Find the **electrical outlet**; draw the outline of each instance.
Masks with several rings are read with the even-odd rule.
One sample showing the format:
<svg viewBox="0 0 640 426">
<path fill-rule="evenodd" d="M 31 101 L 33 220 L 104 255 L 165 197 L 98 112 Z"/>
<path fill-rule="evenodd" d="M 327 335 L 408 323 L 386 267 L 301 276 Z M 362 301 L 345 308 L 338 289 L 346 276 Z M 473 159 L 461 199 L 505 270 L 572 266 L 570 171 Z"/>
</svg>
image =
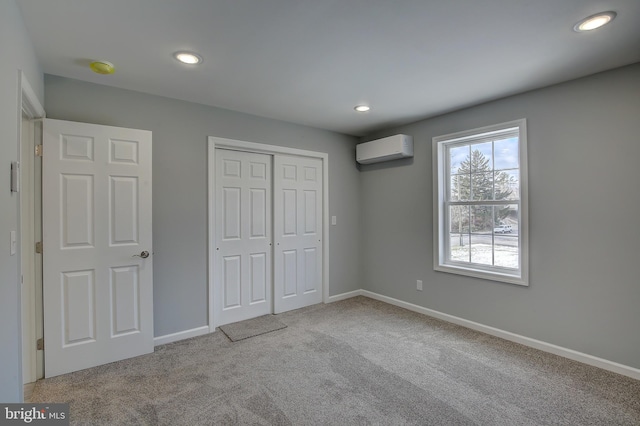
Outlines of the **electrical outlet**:
<svg viewBox="0 0 640 426">
<path fill-rule="evenodd" d="M 423 289 L 423 281 L 421 280 L 417 280 L 417 289 L 418 291 L 422 291 Z"/>
</svg>

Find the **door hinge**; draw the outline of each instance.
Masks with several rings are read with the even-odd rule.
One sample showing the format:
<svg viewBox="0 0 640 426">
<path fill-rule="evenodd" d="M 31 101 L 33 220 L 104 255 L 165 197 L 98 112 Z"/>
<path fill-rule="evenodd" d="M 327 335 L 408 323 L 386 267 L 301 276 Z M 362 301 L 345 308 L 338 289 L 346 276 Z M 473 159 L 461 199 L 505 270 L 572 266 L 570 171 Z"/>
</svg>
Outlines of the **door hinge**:
<svg viewBox="0 0 640 426">
<path fill-rule="evenodd" d="M 41 242 L 36 242 L 35 245 L 35 252 L 38 254 L 42 254 L 43 250 L 43 243 Z"/>
<path fill-rule="evenodd" d="M 36 342 L 36 349 L 39 350 L 44 350 L 44 338 L 38 338 Z"/>
<path fill-rule="evenodd" d="M 43 155 L 43 145 L 41 144 L 39 144 L 35 146 L 35 155 L 39 157 L 42 157 Z"/>
</svg>

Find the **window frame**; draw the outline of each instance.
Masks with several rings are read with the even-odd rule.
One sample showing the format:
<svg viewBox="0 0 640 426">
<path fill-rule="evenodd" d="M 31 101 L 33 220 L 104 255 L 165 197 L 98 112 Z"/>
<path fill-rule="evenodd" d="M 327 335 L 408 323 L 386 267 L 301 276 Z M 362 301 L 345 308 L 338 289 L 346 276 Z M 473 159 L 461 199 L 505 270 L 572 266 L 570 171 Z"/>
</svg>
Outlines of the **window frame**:
<svg viewBox="0 0 640 426">
<path fill-rule="evenodd" d="M 524 286 L 529 286 L 529 271 L 528 256 L 529 252 L 528 225 L 528 183 L 526 118 L 469 130 L 438 136 L 432 138 L 433 162 L 433 212 L 434 216 L 433 227 L 434 270 Z M 447 260 L 450 238 L 449 223 L 447 210 L 450 202 L 446 197 L 450 188 L 451 175 L 447 148 L 454 145 L 464 145 L 486 141 L 492 141 L 510 132 L 517 134 L 519 146 L 519 182 L 520 196 L 519 200 L 481 201 L 475 203 L 472 199 L 467 205 L 493 205 L 518 204 L 519 221 L 518 248 L 519 266 L 518 270 L 496 266 L 474 264 Z M 492 232 L 492 240 L 496 234 Z"/>
</svg>

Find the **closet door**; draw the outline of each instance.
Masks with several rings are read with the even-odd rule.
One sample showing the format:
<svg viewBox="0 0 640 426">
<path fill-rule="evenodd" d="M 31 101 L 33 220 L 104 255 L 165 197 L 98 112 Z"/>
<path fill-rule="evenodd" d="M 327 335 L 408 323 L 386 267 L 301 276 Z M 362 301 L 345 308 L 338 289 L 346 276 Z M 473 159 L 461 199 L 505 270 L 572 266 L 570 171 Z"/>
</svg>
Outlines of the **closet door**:
<svg viewBox="0 0 640 426">
<path fill-rule="evenodd" d="M 269 155 L 221 149 L 216 149 L 215 180 L 215 223 L 216 247 L 214 258 L 215 287 L 214 300 L 217 326 L 248 319 L 272 313 L 272 217 L 271 156 Z"/>
<path fill-rule="evenodd" d="M 275 155 L 274 160 L 274 233 L 275 237 L 274 256 L 274 313 L 280 313 L 322 302 L 323 243 L 322 238 L 322 215 L 323 173 L 322 160 L 314 158 L 282 155 Z"/>
</svg>

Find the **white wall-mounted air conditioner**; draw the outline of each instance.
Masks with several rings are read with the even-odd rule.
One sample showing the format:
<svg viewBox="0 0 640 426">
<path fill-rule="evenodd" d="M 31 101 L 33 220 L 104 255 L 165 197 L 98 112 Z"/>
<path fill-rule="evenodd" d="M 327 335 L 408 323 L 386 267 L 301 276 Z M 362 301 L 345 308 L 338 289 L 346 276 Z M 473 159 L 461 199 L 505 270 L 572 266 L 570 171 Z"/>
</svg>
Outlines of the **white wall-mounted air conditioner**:
<svg viewBox="0 0 640 426">
<path fill-rule="evenodd" d="M 401 134 L 396 135 L 376 140 L 356 145 L 356 159 L 359 164 L 367 164 L 409 157 L 413 157 L 413 143 L 412 136 Z"/>
</svg>

